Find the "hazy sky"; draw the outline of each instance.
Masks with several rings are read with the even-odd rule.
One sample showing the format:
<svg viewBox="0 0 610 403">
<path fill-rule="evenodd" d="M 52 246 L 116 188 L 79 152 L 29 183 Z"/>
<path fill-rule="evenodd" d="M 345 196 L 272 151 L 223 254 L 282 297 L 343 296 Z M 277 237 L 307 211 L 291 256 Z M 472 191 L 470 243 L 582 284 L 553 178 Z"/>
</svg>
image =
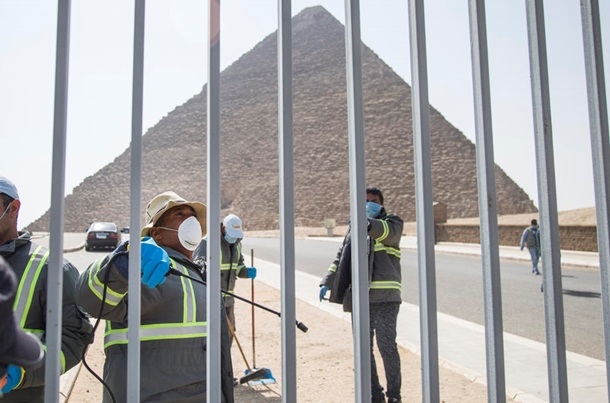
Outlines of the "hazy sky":
<svg viewBox="0 0 610 403">
<path fill-rule="evenodd" d="M 0 0 L 0 125 L 1 143 L 0 174 L 10 177 L 18 187 L 22 201 L 19 226 L 24 226 L 42 215 L 50 206 L 57 1 L 41 0 Z M 70 194 L 74 187 L 112 161 L 129 146 L 131 134 L 131 91 L 134 1 L 118 0 L 72 0 L 66 175 L 66 192 Z M 546 28 L 552 103 L 553 133 L 559 211 L 594 206 L 594 197 L 580 10 L 580 0 L 554 0 L 545 2 Z M 495 160 L 538 206 L 525 9 L 526 1 L 487 1 L 487 17 Z M 201 90 L 207 79 L 207 0 L 147 0 L 146 5 L 146 35 L 144 85 L 144 131 Z M 474 115 L 468 13 L 468 1 L 436 0 L 425 2 L 426 12 L 430 101 L 433 106 L 474 142 Z M 362 40 L 410 85 L 408 14 L 407 0 L 370 0 L 361 2 Z M 277 28 L 277 0 L 221 0 L 221 67 L 225 68 Z M 321 5 L 344 23 L 344 0 L 294 0 L 293 15 L 310 6 Z M 600 1 L 606 67 L 610 63 L 610 1 Z"/>
</svg>

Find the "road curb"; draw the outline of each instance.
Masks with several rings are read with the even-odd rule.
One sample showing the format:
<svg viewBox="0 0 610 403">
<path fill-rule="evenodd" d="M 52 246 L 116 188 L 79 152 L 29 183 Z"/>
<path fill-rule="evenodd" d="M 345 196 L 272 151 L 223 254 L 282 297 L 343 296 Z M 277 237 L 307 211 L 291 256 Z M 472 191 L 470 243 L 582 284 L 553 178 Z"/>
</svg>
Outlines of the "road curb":
<svg viewBox="0 0 610 403">
<path fill-rule="evenodd" d="M 67 372 L 60 377 L 60 390 L 59 403 L 63 403 L 68 401 L 72 390 L 77 379 L 82 365 L 82 360 L 79 364 L 72 368 Z"/>
<path fill-rule="evenodd" d="M 79 245 L 71 248 L 67 248 L 63 250 L 63 253 L 67 253 L 74 252 L 81 250 L 85 247 L 85 241 L 84 241 Z"/>
</svg>

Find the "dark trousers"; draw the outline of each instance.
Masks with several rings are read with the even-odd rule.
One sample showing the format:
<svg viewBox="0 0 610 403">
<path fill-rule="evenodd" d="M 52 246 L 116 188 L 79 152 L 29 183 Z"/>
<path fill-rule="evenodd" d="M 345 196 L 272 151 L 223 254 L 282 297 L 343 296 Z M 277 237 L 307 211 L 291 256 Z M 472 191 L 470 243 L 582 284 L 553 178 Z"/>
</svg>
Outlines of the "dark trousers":
<svg viewBox="0 0 610 403">
<path fill-rule="evenodd" d="M 234 331 L 236 331 L 235 318 L 234 309 L 234 305 L 229 305 L 231 306 L 225 306 L 226 313 L 228 321 Z M 231 333 L 229 331 L 229 345 L 232 346 L 233 342 L 233 337 Z"/>
<path fill-rule="evenodd" d="M 376 365 L 373 353 L 373 340 L 375 337 L 377 346 L 381 355 L 386 376 L 387 388 L 386 394 L 388 398 L 401 399 L 401 364 L 396 341 L 396 335 L 397 318 L 400 306 L 400 302 L 386 302 L 382 303 L 371 303 L 370 307 L 371 371 L 371 383 L 373 400 L 383 396 L 383 388 L 380 384 Z"/>
</svg>

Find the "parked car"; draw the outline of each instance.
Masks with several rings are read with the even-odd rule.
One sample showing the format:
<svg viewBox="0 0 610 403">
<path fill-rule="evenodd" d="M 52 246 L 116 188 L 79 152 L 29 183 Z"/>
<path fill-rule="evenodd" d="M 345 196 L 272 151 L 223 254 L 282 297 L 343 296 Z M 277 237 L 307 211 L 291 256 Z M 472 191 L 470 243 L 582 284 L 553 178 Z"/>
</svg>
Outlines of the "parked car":
<svg viewBox="0 0 610 403">
<path fill-rule="evenodd" d="M 115 249 L 121 242 L 121 237 L 116 223 L 110 222 L 93 222 L 88 229 L 86 238 L 85 249 L 86 251 L 90 251 L 94 249 Z"/>
</svg>

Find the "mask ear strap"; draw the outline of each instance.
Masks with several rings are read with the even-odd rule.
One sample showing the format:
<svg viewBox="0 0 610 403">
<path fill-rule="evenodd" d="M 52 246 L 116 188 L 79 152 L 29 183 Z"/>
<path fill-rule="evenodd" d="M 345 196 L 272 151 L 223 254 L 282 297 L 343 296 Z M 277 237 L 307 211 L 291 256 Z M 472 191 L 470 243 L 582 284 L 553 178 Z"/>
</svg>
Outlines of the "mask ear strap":
<svg viewBox="0 0 610 403">
<path fill-rule="evenodd" d="M 165 227 L 152 227 L 151 230 L 154 228 L 156 228 L 154 235 L 153 233 L 152 235 L 149 229 L 149 237 L 150 235 L 157 244 L 157 240 L 161 238 L 161 236 L 158 230 L 159 229 Z"/>
<path fill-rule="evenodd" d="M 0 219 L 2 219 L 5 215 L 9 209 L 12 203 L 12 200 L 7 206 L 3 212 L 1 216 L 0 214 Z"/>
</svg>

